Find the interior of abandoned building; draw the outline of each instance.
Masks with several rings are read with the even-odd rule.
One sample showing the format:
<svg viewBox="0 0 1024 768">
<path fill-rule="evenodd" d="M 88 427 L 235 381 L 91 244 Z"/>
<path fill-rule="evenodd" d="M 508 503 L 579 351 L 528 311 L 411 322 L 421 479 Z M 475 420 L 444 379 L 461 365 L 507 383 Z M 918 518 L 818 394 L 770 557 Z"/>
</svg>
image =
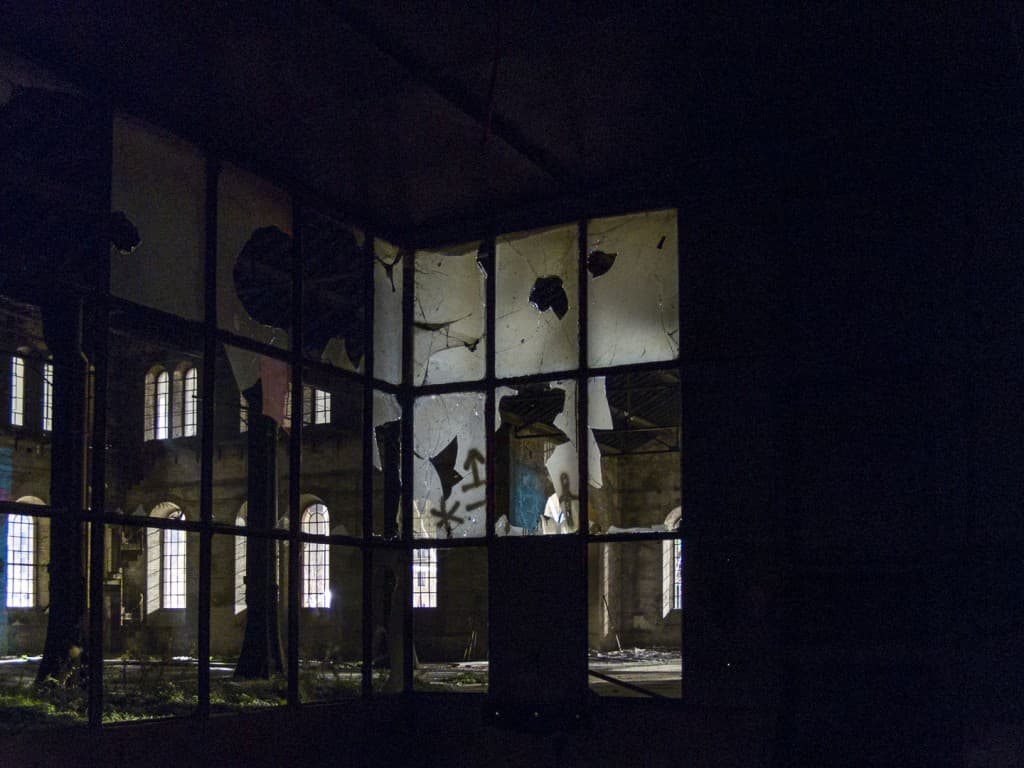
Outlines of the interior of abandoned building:
<svg viewBox="0 0 1024 768">
<path fill-rule="evenodd" d="M 357 765 L 1015 765 L 1024 754 L 1021 488 L 1024 82 L 1021 5 L 951 8 L 813 6 L 761 16 L 708 4 L 323 3 L 69 8 L 45 1 L 5 10 L 0 47 L 0 745 L 4 765 L 317 765 L 340 760 Z"/>
</svg>

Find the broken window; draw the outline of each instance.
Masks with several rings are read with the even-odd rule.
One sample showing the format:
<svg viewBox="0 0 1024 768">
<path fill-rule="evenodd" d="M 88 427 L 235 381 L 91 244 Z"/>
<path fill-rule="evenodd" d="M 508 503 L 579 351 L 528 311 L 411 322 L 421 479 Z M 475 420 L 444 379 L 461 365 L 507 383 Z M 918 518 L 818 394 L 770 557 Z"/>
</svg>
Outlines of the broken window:
<svg viewBox="0 0 1024 768">
<path fill-rule="evenodd" d="M 202 154 L 194 147 L 158 129 L 122 115 L 116 115 L 113 124 L 111 210 L 122 212 L 138 231 L 139 243 L 132 252 L 111 249 L 111 293 L 134 302 L 196 320 L 203 319 L 203 265 L 206 246 L 205 233 L 206 162 Z"/>
<path fill-rule="evenodd" d="M 624 697 L 680 698 L 682 666 L 680 653 L 682 612 L 678 610 L 663 611 L 663 585 L 660 576 L 664 568 L 663 550 L 667 544 L 670 553 L 674 553 L 672 540 L 619 543 L 597 543 L 589 545 L 588 568 L 589 657 L 588 662 L 590 689 L 598 695 Z"/>
<path fill-rule="evenodd" d="M 217 251 L 217 303 L 219 328 L 268 344 L 287 348 L 289 344 L 288 329 L 291 325 L 292 269 L 292 203 L 287 194 L 256 177 L 226 164 L 220 172 L 218 186 Z"/>
<path fill-rule="evenodd" d="M 475 380 L 483 377 L 485 360 L 484 274 L 478 262 L 478 247 L 474 244 L 443 252 L 418 252 L 415 257 L 414 342 L 414 384 L 421 385 Z"/>
<path fill-rule="evenodd" d="M 576 414 L 575 381 L 554 381 L 504 390 L 497 397 L 497 413 L 500 423 L 495 437 L 499 488 L 507 487 L 507 493 L 497 493 L 496 535 L 523 535 L 575 532 L 579 526 L 578 454 L 576 447 Z"/>
<path fill-rule="evenodd" d="M 680 448 L 680 384 L 677 370 L 615 374 L 591 380 L 591 413 L 597 391 L 603 396 L 607 419 L 600 422 L 592 419 L 590 515 L 592 533 L 668 532 L 665 521 L 670 512 L 680 506 L 681 492 Z M 600 472 L 594 473 L 595 461 L 599 463 Z"/>
<path fill-rule="evenodd" d="M 373 428 L 372 432 L 373 450 L 373 534 L 388 539 L 398 538 L 401 534 L 399 508 L 401 496 L 401 409 L 396 396 L 375 389 L 373 393 Z"/>
<path fill-rule="evenodd" d="M 678 249 L 676 210 L 666 210 L 590 221 L 587 228 L 588 324 L 589 365 L 597 367 L 676 359 L 679 350 Z"/>
<path fill-rule="evenodd" d="M 310 359 L 327 362 L 344 370 L 363 371 L 365 349 L 365 292 L 362 287 L 366 276 L 363 232 L 307 210 L 303 212 L 302 233 L 302 313 L 304 354 Z"/>
<path fill-rule="evenodd" d="M 497 240 L 496 311 L 496 372 L 499 377 L 506 377 L 572 369 L 578 364 L 578 228 L 574 225 L 533 232 L 501 236 Z"/>
<path fill-rule="evenodd" d="M 486 482 L 484 418 L 484 395 L 480 393 L 455 393 L 417 398 L 414 409 L 413 482 L 413 536 L 424 538 L 450 538 L 481 537 L 485 535 L 486 508 Z"/>
<path fill-rule="evenodd" d="M 403 326 L 402 322 L 403 250 L 377 238 L 374 243 L 374 325 L 373 332 L 374 368 L 373 375 L 377 378 L 395 384 L 401 382 L 402 368 L 402 352 Z"/>
</svg>

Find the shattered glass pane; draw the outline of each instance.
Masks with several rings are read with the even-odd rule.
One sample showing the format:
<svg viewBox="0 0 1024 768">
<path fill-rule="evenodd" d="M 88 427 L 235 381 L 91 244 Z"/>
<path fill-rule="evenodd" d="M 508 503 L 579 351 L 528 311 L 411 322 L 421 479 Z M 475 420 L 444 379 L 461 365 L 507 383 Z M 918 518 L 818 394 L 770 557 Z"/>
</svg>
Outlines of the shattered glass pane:
<svg viewBox="0 0 1024 768">
<path fill-rule="evenodd" d="M 374 242 L 374 326 L 373 333 L 374 355 L 374 377 L 396 384 L 401 381 L 402 365 L 402 330 L 403 252 L 395 246 L 378 239 Z"/>
<path fill-rule="evenodd" d="M 289 344 L 288 330 L 291 325 L 292 210 L 289 196 L 261 179 L 226 164 L 221 170 L 218 186 L 217 284 L 218 326 L 228 331 L 269 344 L 287 348 Z"/>
<path fill-rule="evenodd" d="M 414 384 L 421 385 L 476 380 L 484 375 L 485 357 L 484 322 L 484 274 L 477 260 L 477 244 L 443 252 L 420 252 L 416 253 L 414 319 Z"/>
<path fill-rule="evenodd" d="M 589 671 L 590 689 L 597 695 L 623 697 L 656 697 L 679 698 L 681 694 L 682 660 L 680 650 L 682 615 L 681 548 L 678 540 L 590 544 L 588 557 Z"/>
<path fill-rule="evenodd" d="M 678 263 L 677 218 L 675 209 L 594 220 L 588 223 L 588 326 L 589 365 L 597 367 L 676 359 L 679 349 Z"/>
<path fill-rule="evenodd" d="M 401 461 L 400 456 L 401 434 L 401 409 L 396 396 L 376 390 L 373 394 L 373 462 L 374 466 L 373 481 L 373 534 L 389 539 L 399 538 L 401 531 L 399 511 L 401 492 Z"/>
<path fill-rule="evenodd" d="M 578 227 L 572 225 L 535 232 L 507 235 L 497 238 L 496 320 L 496 374 L 505 377 L 571 369 L 578 364 L 578 322 L 577 299 Z"/>
<path fill-rule="evenodd" d="M 365 237 L 361 231 L 307 210 L 303 215 L 302 243 L 303 352 L 308 357 L 350 371 L 362 372 L 365 350 L 365 295 L 361 287 L 364 283 L 365 265 L 363 247 Z"/>
<path fill-rule="evenodd" d="M 139 242 L 132 252 L 111 248 L 111 292 L 115 295 L 148 306 L 196 320 L 203 319 L 203 265 L 205 249 L 205 159 L 194 147 L 164 132 L 127 117 L 116 115 L 113 122 L 111 210 L 122 211 L 138 232 Z"/>
<path fill-rule="evenodd" d="M 647 532 L 677 530 L 681 500 L 680 449 L 680 385 L 677 371 L 665 371 L 618 374 L 590 380 L 591 426 L 592 439 L 589 457 L 591 466 L 590 519 L 592 533 Z M 601 392 L 606 419 L 600 421 L 593 418 L 596 392 Z M 599 464 L 599 482 L 594 482 L 594 463 Z"/>
<path fill-rule="evenodd" d="M 414 536 L 420 538 L 448 538 L 481 537 L 485 535 L 486 503 L 484 397 L 483 393 L 457 393 L 417 398 L 414 410 L 414 457 L 413 524 Z"/>
<path fill-rule="evenodd" d="M 507 388 L 496 394 L 497 409 L 500 425 L 495 436 L 497 474 L 495 531 L 497 535 L 525 535 L 575 532 L 579 525 L 578 456 L 576 438 L 576 386 L 574 381 L 556 381 L 511 389 Z"/>
</svg>

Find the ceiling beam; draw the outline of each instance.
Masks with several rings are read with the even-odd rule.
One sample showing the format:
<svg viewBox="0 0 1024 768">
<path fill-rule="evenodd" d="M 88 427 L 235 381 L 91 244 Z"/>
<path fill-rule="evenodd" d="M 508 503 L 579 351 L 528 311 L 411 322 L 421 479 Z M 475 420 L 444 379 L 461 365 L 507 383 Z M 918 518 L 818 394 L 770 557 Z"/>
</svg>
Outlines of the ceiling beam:
<svg viewBox="0 0 1024 768">
<path fill-rule="evenodd" d="M 480 125 L 482 143 L 489 136 L 495 137 L 510 147 L 537 169 L 554 181 L 560 190 L 565 191 L 575 187 L 571 173 L 555 160 L 545 148 L 526 137 L 518 127 L 474 94 L 459 80 L 434 73 L 435 67 L 404 45 L 388 36 L 385 30 L 379 28 L 365 15 L 347 3 L 332 3 L 332 8 L 342 23 L 399 66 L 410 79 L 441 97 L 460 112 Z M 495 51 L 495 57 L 501 52 Z"/>
</svg>

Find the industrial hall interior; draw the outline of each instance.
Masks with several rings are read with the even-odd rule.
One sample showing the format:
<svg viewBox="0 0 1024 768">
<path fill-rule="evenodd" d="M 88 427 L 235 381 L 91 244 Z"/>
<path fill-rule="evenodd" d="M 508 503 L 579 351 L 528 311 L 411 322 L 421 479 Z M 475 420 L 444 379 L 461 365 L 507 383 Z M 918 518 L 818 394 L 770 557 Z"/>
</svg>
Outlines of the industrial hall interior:
<svg viewBox="0 0 1024 768">
<path fill-rule="evenodd" d="M 66 4 L 4 4 L 0 29 L 0 761 L 6 766 L 320 765 L 1013 766 L 1024 760 L 1024 473 L 1024 6 L 813 4 L 754 12 L 720 3 L 440 3 Z"/>
</svg>

